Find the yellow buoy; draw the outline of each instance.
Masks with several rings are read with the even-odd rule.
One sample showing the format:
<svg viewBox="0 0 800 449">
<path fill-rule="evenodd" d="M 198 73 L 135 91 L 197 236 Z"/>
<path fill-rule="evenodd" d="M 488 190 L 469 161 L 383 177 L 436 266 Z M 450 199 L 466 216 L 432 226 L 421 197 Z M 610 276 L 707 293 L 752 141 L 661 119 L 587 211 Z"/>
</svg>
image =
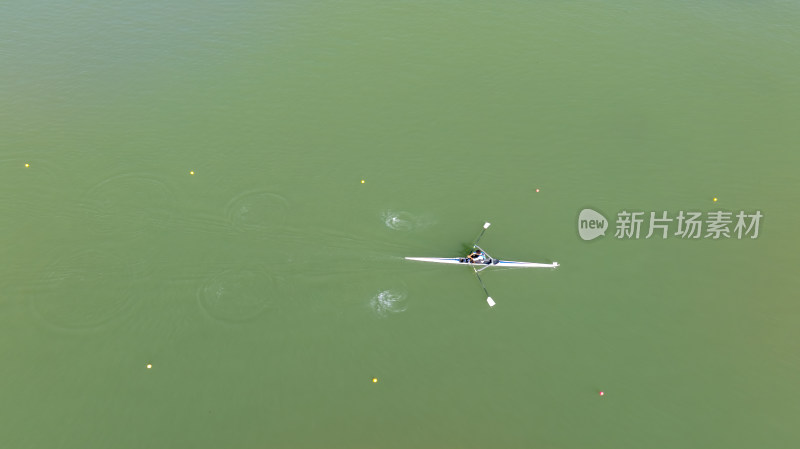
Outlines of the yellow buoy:
<svg viewBox="0 0 800 449">
<path fill-rule="evenodd" d="M 365 180 L 362 179 L 361 182 L 363 185 L 365 182 Z"/>
<path fill-rule="evenodd" d="M 195 174 L 194 171 L 190 171 L 190 175 L 194 175 Z"/>
<path fill-rule="evenodd" d="M 378 381 L 378 379 L 376 378 L 372 378 L 372 382 L 375 383 L 379 382 Z"/>
<path fill-rule="evenodd" d="M 715 196 L 713 199 L 714 202 L 717 202 L 718 200 Z"/>
<path fill-rule="evenodd" d="M 30 166 L 29 163 L 25 163 L 24 167 L 25 166 L 27 168 Z"/>
<path fill-rule="evenodd" d="M 152 364 L 147 364 L 146 367 L 147 369 L 151 369 L 152 368 Z"/>
</svg>

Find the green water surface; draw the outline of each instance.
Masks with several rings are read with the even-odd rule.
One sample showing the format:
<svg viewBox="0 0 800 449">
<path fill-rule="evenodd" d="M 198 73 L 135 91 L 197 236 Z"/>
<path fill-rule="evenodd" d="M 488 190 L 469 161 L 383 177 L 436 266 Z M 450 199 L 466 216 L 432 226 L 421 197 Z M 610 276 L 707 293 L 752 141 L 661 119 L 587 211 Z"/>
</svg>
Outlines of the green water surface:
<svg viewBox="0 0 800 449">
<path fill-rule="evenodd" d="M 788 448 L 800 446 L 800 351 L 797 261 L 800 113 L 800 6 L 793 2 L 466 2 L 36 1 L 0 4 L 0 356 L 0 448 Z M 617 240 L 612 233 L 588 243 L 577 237 L 577 215 L 588 206 L 614 218 L 619 211 L 762 211 L 759 238 Z M 479 284 L 468 268 L 405 262 L 403 256 L 457 257 L 487 220 L 493 223 L 480 244 L 496 258 L 560 263 L 558 270 L 486 270 L 482 278 L 498 305 L 490 310 Z"/>
</svg>

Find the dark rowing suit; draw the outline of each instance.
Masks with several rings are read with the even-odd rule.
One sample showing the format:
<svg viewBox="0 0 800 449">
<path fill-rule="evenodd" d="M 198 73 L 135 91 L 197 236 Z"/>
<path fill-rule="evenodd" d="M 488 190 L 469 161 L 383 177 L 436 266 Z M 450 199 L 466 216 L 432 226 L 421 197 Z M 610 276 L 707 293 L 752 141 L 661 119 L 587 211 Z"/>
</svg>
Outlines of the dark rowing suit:
<svg viewBox="0 0 800 449">
<path fill-rule="evenodd" d="M 484 253 L 480 252 L 482 253 L 473 252 L 467 257 L 467 261 L 471 263 L 485 263 L 485 258 L 486 260 Z"/>
</svg>

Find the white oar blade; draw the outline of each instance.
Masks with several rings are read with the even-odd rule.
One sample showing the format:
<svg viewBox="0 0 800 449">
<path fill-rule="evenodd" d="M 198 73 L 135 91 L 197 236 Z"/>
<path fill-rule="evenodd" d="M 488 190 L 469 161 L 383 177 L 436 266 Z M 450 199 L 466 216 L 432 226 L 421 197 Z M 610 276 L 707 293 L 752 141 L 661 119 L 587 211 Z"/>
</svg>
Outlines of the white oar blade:
<svg viewBox="0 0 800 449">
<path fill-rule="evenodd" d="M 490 307 L 494 307 L 496 303 L 495 302 L 491 297 L 487 297 L 487 302 Z"/>
<path fill-rule="evenodd" d="M 489 229 L 487 228 L 490 227 L 491 223 L 487 222 L 483 225 L 484 230 L 485 229 Z"/>
</svg>

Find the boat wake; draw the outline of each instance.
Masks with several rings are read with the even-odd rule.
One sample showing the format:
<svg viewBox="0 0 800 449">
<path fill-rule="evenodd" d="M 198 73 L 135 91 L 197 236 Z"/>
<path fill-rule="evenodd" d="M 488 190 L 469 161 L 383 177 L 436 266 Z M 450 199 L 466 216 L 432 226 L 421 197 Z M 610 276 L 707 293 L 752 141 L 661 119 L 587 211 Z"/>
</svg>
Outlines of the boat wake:
<svg viewBox="0 0 800 449">
<path fill-rule="evenodd" d="M 385 318 L 393 314 L 404 312 L 407 309 L 406 294 L 389 290 L 385 290 L 376 294 L 370 301 L 370 305 L 376 315 L 382 318 Z"/>
<path fill-rule="evenodd" d="M 272 274 L 264 267 L 253 266 L 232 268 L 216 274 L 206 279 L 199 288 L 197 294 L 200 305 L 211 317 L 223 322 L 234 323 L 241 323 L 253 320 L 269 309 L 274 309 L 277 303 L 277 298 L 285 289 L 287 282 L 281 276 Z"/>
</svg>

